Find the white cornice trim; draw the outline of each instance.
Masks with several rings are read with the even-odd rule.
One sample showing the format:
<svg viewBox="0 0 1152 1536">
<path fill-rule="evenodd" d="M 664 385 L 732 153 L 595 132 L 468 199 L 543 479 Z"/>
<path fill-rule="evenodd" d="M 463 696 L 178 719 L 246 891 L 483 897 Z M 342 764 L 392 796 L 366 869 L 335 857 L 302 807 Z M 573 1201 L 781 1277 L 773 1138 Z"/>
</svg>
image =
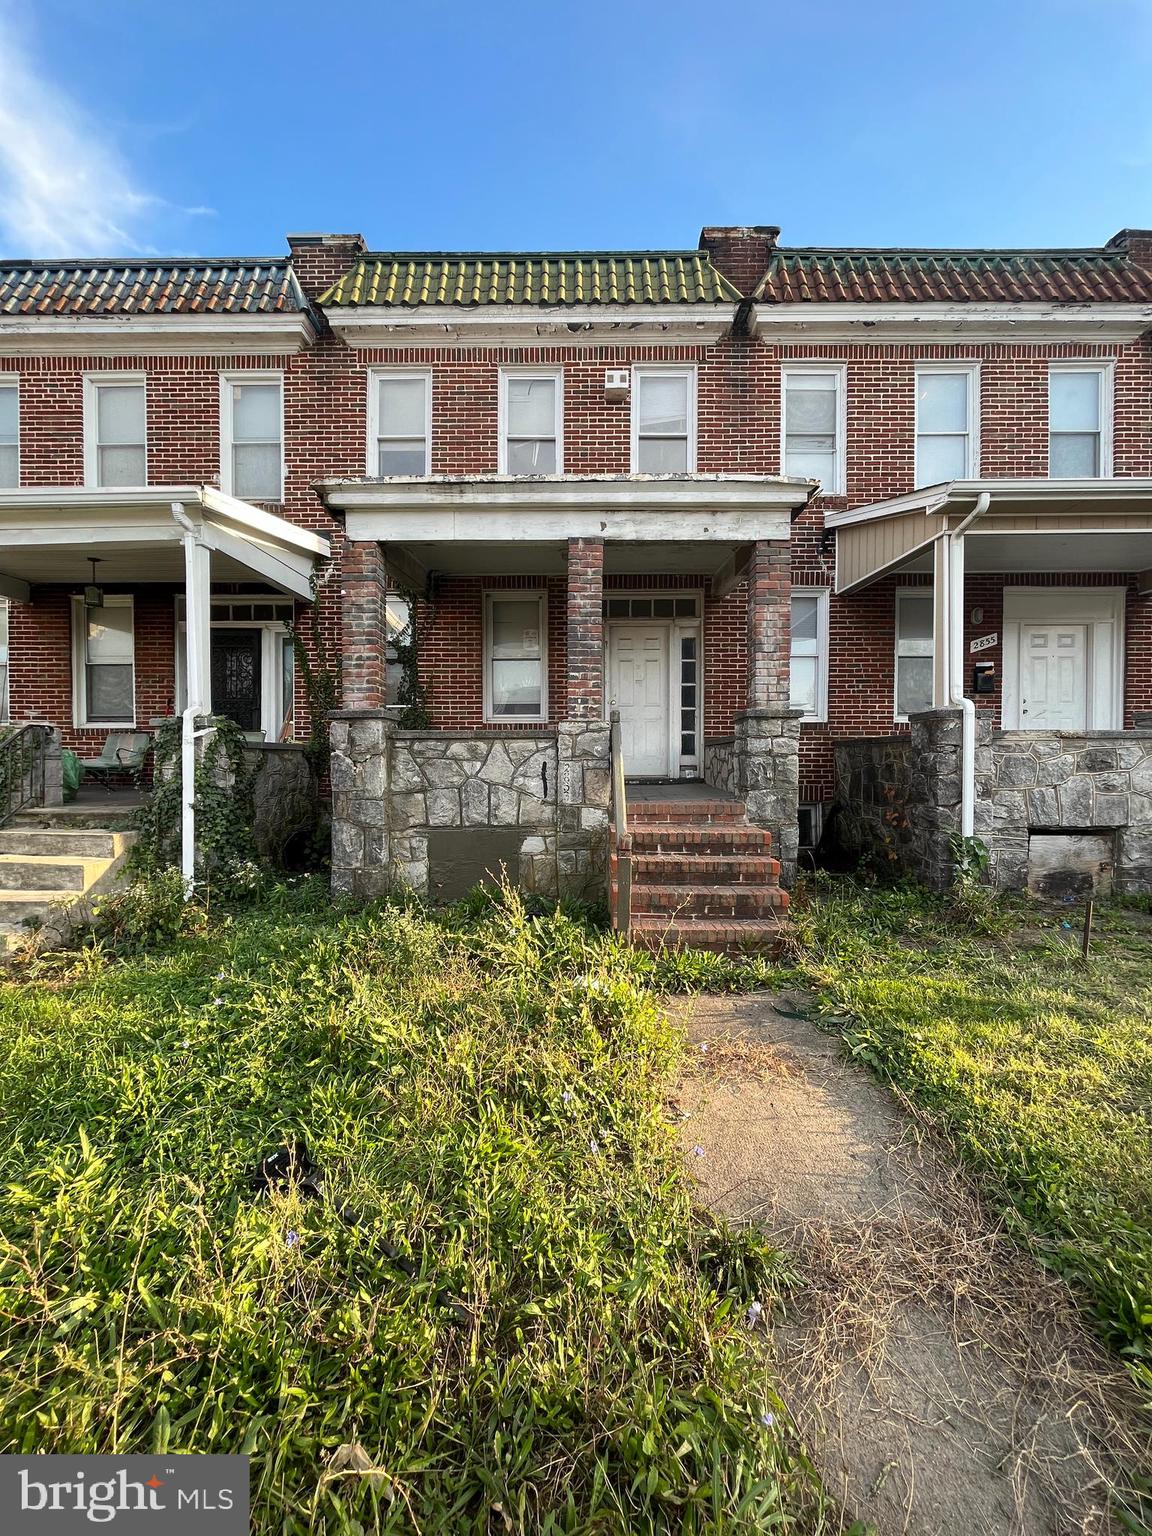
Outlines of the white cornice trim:
<svg viewBox="0 0 1152 1536">
<path fill-rule="evenodd" d="M 1108 341 L 1133 340 L 1152 327 L 1152 304 L 1117 302 L 1071 303 L 876 303 L 815 301 L 795 303 L 759 303 L 756 308 L 757 333 L 762 341 L 802 338 L 813 341 L 889 342 L 953 338 L 963 343 L 1012 339 L 1038 344 L 1077 339 Z"/>
<path fill-rule="evenodd" d="M 327 306 L 322 311 L 336 335 L 357 348 L 426 340 L 440 344 L 500 340 L 513 344 L 540 342 L 565 345 L 608 341 L 625 343 L 706 344 L 715 342 L 732 326 L 734 303 L 726 301 L 720 304 L 594 305 L 541 306 L 537 305 L 425 306 L 411 308 Z"/>
<path fill-rule="evenodd" d="M 284 314 L 212 315 L 0 316 L 0 355 L 106 355 L 181 354 L 185 355 L 288 354 L 299 352 L 316 340 L 315 328 L 306 312 L 292 312 Z"/>
<path fill-rule="evenodd" d="M 557 476 L 395 477 L 383 480 L 335 480 L 318 483 L 315 487 L 330 507 L 340 510 L 416 511 L 461 509 L 484 510 L 587 508 L 674 511 L 769 508 L 791 511 L 805 506 L 816 482 L 764 475 L 701 475 L 685 476 Z"/>
<path fill-rule="evenodd" d="M 1146 500 L 1152 496 L 1152 477 L 1115 477 L 1074 479 L 1010 478 L 960 480 L 929 487 L 907 495 L 849 510 L 826 512 L 825 526 L 832 529 L 880 520 L 909 512 L 935 513 L 958 509 L 958 504 L 968 504 L 987 491 L 992 497 L 991 513 L 995 513 L 997 499 L 1018 503 L 1038 502 L 1048 505 L 1070 502 L 1100 501 L 1111 504 L 1125 500 Z"/>
</svg>

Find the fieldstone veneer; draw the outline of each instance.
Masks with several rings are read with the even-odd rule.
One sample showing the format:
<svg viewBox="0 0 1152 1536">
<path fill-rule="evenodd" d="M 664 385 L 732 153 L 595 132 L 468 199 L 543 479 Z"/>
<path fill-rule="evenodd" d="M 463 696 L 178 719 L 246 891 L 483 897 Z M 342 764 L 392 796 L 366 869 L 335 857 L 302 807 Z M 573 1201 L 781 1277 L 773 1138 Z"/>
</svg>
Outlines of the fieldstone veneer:
<svg viewBox="0 0 1152 1536">
<path fill-rule="evenodd" d="M 477 879 L 506 868 L 511 881 L 540 894 L 603 898 L 606 889 L 609 768 L 609 727 L 599 722 L 570 722 L 537 731 L 409 731 L 399 729 L 388 711 L 345 711 L 332 716 L 333 890 L 367 898 L 404 884 L 426 897 L 459 893 L 452 883 L 462 869 L 473 869 Z"/>
<path fill-rule="evenodd" d="M 798 850 L 799 746 L 801 712 L 779 703 L 740 712 L 736 718 L 734 736 L 706 740 L 704 750 L 704 778 L 707 783 L 745 800 L 749 821 L 773 833 L 773 854 L 780 859 L 782 883 L 788 884 L 794 874 Z"/>
</svg>

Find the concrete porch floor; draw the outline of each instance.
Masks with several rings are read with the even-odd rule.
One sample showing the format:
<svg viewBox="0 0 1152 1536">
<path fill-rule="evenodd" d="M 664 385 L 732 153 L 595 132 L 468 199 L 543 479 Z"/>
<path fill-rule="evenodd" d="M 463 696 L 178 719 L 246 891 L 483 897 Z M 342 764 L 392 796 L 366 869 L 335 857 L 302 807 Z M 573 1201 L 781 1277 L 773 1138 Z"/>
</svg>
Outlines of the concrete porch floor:
<svg viewBox="0 0 1152 1536">
<path fill-rule="evenodd" d="M 737 798 L 727 791 L 698 780 L 677 779 L 665 781 L 637 780 L 626 780 L 626 791 L 629 802 L 636 803 L 647 801 L 678 801 L 733 800 Z"/>
</svg>

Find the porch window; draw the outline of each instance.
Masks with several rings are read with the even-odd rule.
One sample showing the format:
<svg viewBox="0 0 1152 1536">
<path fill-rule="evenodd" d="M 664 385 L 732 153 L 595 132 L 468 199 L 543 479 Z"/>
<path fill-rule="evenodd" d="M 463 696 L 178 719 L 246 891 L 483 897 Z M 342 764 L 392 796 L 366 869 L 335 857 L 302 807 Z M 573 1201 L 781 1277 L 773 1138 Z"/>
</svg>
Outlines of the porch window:
<svg viewBox="0 0 1152 1536">
<path fill-rule="evenodd" d="M 424 476 L 430 473 L 430 425 L 431 375 L 426 372 L 395 371 L 370 374 L 369 426 L 370 430 L 369 474 L 382 476 L 399 475 Z"/>
<path fill-rule="evenodd" d="M 144 487 L 147 483 L 146 386 L 143 378 L 98 379 L 90 377 L 85 380 L 85 478 L 89 485 L 100 487 Z"/>
<path fill-rule="evenodd" d="M 895 718 L 905 720 L 914 713 L 931 708 L 933 700 L 933 637 L 934 633 L 933 598 L 930 590 L 900 592 L 896 594 Z"/>
<path fill-rule="evenodd" d="M 695 371 L 690 369 L 636 368 L 633 374 L 633 406 L 632 415 L 633 445 L 632 460 L 634 472 L 657 474 L 687 473 L 695 471 Z"/>
<path fill-rule="evenodd" d="M 19 391 L 16 382 L 0 382 L 0 487 L 13 488 L 19 486 Z"/>
<path fill-rule="evenodd" d="M 88 608 L 81 597 L 73 598 L 74 699 L 75 723 L 80 726 L 119 726 L 135 724 L 133 599 L 129 596 L 105 596 L 102 607 Z"/>
<path fill-rule="evenodd" d="M 9 639 L 10 603 L 5 599 L 0 599 L 0 723 L 7 724 L 10 720 L 9 663 Z"/>
<path fill-rule="evenodd" d="M 400 692 L 403 675 L 395 644 L 408 639 L 411 617 L 408 602 L 397 594 L 389 593 L 386 600 L 386 622 L 387 630 L 385 656 L 386 660 L 385 686 L 386 690 L 385 704 L 392 706 L 401 703 Z"/>
<path fill-rule="evenodd" d="M 1109 388 L 1111 373 L 1109 368 L 1053 365 L 1049 373 L 1049 475 L 1054 478 L 1091 478 L 1111 474 Z"/>
<path fill-rule="evenodd" d="M 546 678 L 546 608 L 543 594 L 516 593 L 507 595 L 488 593 L 486 599 L 485 650 L 485 718 L 498 722 L 539 721 L 547 718 Z"/>
<path fill-rule="evenodd" d="M 976 368 L 924 366 L 916 369 L 916 444 L 915 483 L 918 487 L 974 477 L 979 473 L 978 430 L 978 374 Z"/>
<path fill-rule="evenodd" d="M 791 708 L 802 710 L 806 720 L 820 721 L 827 719 L 828 629 L 828 593 L 826 589 L 793 589 L 791 601 L 790 702 Z"/>
<path fill-rule="evenodd" d="M 238 498 L 263 502 L 280 502 L 283 496 L 283 470 L 282 381 L 280 376 L 251 376 L 225 376 L 222 380 L 221 409 L 222 489 Z"/>
<path fill-rule="evenodd" d="M 499 468 L 501 473 L 516 475 L 537 475 L 562 473 L 562 375 L 556 372 L 533 374 L 504 370 L 501 375 Z"/>
<path fill-rule="evenodd" d="M 844 374 L 842 369 L 788 368 L 783 371 L 783 465 L 785 475 L 819 480 L 823 491 L 828 495 L 844 494 Z"/>
</svg>

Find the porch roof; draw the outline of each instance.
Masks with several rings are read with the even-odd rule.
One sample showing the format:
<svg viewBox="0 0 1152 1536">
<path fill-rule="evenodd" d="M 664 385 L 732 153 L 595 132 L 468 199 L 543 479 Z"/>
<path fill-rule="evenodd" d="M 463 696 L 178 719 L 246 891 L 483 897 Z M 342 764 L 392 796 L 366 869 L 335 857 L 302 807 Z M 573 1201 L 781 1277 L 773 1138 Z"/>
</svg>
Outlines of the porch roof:
<svg viewBox="0 0 1152 1536">
<path fill-rule="evenodd" d="M 982 493 L 990 496 L 989 510 L 965 533 L 968 572 L 1047 573 L 1152 571 L 1152 478 L 1122 477 L 1103 479 L 970 479 L 938 484 L 895 499 L 826 515 L 826 525 L 837 537 L 837 592 L 851 593 L 889 575 L 932 571 L 932 541 L 954 528 L 973 510 Z"/>
<path fill-rule="evenodd" d="M 177 485 L 140 488 L 23 488 L 0 491 L 0 595 L 27 602 L 33 584 L 79 584 L 92 581 L 91 558 L 98 561 L 96 581 L 101 585 L 185 582 L 184 531 L 173 517 L 173 505 L 181 507 L 210 553 L 212 579 L 222 581 L 257 581 L 299 598 L 309 598 L 314 564 L 330 554 L 329 540 L 274 514 L 205 485 Z"/>
</svg>

